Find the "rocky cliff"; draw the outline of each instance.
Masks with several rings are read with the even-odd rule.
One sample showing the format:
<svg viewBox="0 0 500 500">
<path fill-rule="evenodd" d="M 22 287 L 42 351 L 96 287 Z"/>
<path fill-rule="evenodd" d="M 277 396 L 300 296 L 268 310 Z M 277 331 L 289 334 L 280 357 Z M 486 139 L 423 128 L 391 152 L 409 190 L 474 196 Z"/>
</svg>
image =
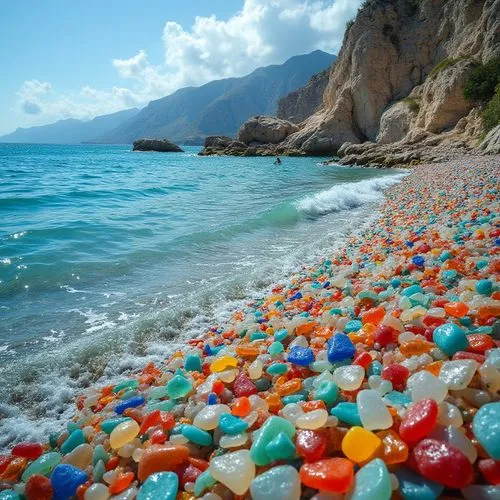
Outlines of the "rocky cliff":
<svg viewBox="0 0 500 500">
<path fill-rule="evenodd" d="M 301 125 L 301 129 L 287 138 L 282 146 L 295 150 L 299 149 L 307 154 L 333 154 L 346 142 L 356 144 L 368 142 L 367 148 L 373 148 L 373 143 L 383 144 L 387 151 L 390 144 L 415 144 L 425 142 L 430 147 L 445 144 L 463 147 L 469 147 L 476 144 L 481 133 L 479 110 L 463 97 L 463 89 L 467 76 L 474 64 L 487 61 L 500 54 L 500 0 L 369 0 L 364 3 L 355 20 L 347 29 L 340 54 L 329 76 L 321 108 Z"/>
<path fill-rule="evenodd" d="M 319 110 L 323 103 L 323 96 L 327 86 L 329 79 L 330 70 L 325 70 L 317 74 L 313 75 L 305 86 L 285 96 L 278 101 L 277 112 L 277 117 L 298 124 L 310 117 L 314 113 Z"/>
</svg>

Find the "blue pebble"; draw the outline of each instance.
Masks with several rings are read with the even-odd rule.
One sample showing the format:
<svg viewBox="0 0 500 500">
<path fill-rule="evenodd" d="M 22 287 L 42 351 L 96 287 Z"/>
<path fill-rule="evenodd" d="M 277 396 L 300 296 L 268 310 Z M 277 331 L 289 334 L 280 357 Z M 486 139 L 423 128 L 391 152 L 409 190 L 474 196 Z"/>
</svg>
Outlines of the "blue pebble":
<svg viewBox="0 0 500 500">
<path fill-rule="evenodd" d="M 218 400 L 217 395 L 214 393 L 210 393 L 208 396 L 207 400 L 207 404 L 209 405 L 213 405 L 217 404 Z"/>
<path fill-rule="evenodd" d="M 328 340 L 327 346 L 327 353 L 328 361 L 331 363 L 342 361 L 353 358 L 356 351 L 354 345 L 348 336 L 344 334 L 340 333 L 336 333 L 333 337 Z"/>
<path fill-rule="evenodd" d="M 245 431 L 248 427 L 248 423 L 240 418 L 230 414 L 222 414 L 219 419 L 219 430 L 225 434 L 233 435 L 241 433 Z"/>
<path fill-rule="evenodd" d="M 120 403 L 115 407 L 115 411 L 116 413 L 121 415 L 127 408 L 134 408 L 143 405 L 145 402 L 145 398 L 141 396 L 135 396 Z"/>
<path fill-rule="evenodd" d="M 487 296 L 491 296 L 493 289 L 493 285 L 492 281 L 487 279 L 484 279 L 477 282 L 476 286 L 476 290 L 479 294 Z"/>
<path fill-rule="evenodd" d="M 411 258 L 412 262 L 412 263 L 419 267 L 423 266 L 425 262 L 425 260 L 422 256 L 418 255 Z"/>
<path fill-rule="evenodd" d="M 446 323 L 436 328 L 433 333 L 433 339 L 436 344 L 443 352 L 449 356 L 453 356 L 456 352 L 466 350 L 469 344 L 466 334 L 459 326 L 453 323 Z"/>
<path fill-rule="evenodd" d="M 291 301 L 303 298 L 303 295 L 299 292 L 296 293 L 289 298 L 290 302 Z"/>
<path fill-rule="evenodd" d="M 303 366 L 307 366 L 312 363 L 315 359 L 313 351 L 310 348 L 306 347 L 297 346 L 293 346 L 288 354 L 287 361 L 296 365 Z"/>
<path fill-rule="evenodd" d="M 68 464 L 59 464 L 54 469 L 51 475 L 50 479 L 53 490 L 53 496 L 54 500 L 67 500 L 75 496 L 77 488 L 88 480 L 88 476 L 85 472 L 78 468 Z"/>
<path fill-rule="evenodd" d="M 392 278 L 394 279 L 391 279 L 390 283 L 393 288 L 398 288 L 401 284 L 401 280 L 397 278 Z"/>
<path fill-rule="evenodd" d="M 378 360 L 374 360 L 368 367 L 367 371 L 367 375 L 369 376 L 374 375 L 381 375 L 382 369 L 382 365 Z"/>
</svg>

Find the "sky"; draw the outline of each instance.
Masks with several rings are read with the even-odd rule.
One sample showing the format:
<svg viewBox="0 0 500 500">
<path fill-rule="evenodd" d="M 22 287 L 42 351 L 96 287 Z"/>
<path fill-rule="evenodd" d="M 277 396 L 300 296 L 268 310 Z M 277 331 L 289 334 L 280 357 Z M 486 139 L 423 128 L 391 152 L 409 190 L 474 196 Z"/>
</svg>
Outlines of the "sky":
<svg viewBox="0 0 500 500">
<path fill-rule="evenodd" d="M 3 67 L 0 82 L 0 136 L 17 128 L 51 123 L 59 119 L 73 118 L 86 119 L 132 107 L 141 107 L 182 87 L 202 84 L 215 79 L 244 75 L 261 66 L 281 63 L 290 57 L 320 49 L 336 54 L 340 49 L 346 22 L 355 16 L 362 0 L 144 0 L 140 3 L 136 0 L 0 0 L 0 61 Z"/>
</svg>

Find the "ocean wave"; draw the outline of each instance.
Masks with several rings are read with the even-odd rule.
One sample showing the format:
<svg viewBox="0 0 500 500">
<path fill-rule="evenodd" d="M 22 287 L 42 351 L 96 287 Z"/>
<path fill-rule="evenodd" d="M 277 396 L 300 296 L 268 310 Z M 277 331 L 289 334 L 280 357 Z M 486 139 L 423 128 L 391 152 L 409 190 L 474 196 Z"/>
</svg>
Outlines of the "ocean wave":
<svg viewBox="0 0 500 500">
<path fill-rule="evenodd" d="M 303 214 L 310 217 L 315 217 L 338 211 L 356 208 L 366 204 L 381 201 L 383 196 L 382 191 L 400 182 L 408 174 L 404 173 L 398 173 L 394 175 L 370 179 L 352 183 L 338 184 L 327 190 L 316 193 L 305 197 L 296 203 L 296 208 Z"/>
</svg>

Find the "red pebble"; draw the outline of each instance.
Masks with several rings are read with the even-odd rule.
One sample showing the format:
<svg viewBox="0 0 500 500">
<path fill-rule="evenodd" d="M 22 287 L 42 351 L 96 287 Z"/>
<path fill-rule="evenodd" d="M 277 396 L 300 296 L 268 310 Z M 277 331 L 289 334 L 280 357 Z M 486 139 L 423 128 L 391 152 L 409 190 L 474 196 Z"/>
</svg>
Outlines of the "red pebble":
<svg viewBox="0 0 500 500">
<path fill-rule="evenodd" d="M 236 378 L 234 382 L 233 388 L 233 392 L 236 397 L 250 396 L 258 392 L 256 387 L 251 380 L 247 377 L 245 373 L 241 372 Z"/>
<path fill-rule="evenodd" d="M 495 342 L 493 338 L 489 335 L 485 334 L 472 334 L 467 336 L 467 340 L 469 341 L 469 345 L 467 349 L 467 352 L 479 354 L 484 354 L 488 350 L 495 346 Z"/>
<path fill-rule="evenodd" d="M 458 351 L 453 355 L 452 359 L 454 360 L 469 359 L 474 360 L 481 364 L 485 361 L 485 356 L 480 354 L 473 353 L 462 351 Z"/>
<path fill-rule="evenodd" d="M 313 462 L 318 460 L 324 456 L 327 444 L 327 440 L 325 436 L 319 432 L 312 430 L 307 430 L 299 429 L 297 432 L 295 441 L 297 453 L 307 462 Z"/>
<path fill-rule="evenodd" d="M 28 480 L 26 484 L 25 491 L 25 495 L 28 500 L 51 500 L 53 497 L 53 491 L 50 480 L 46 477 L 38 474 L 33 474 Z"/>
<path fill-rule="evenodd" d="M 195 482 L 197 478 L 202 472 L 201 470 L 191 464 L 188 464 L 185 468 L 182 474 L 181 479 L 181 485 L 183 489 L 188 482 L 193 483 Z"/>
<path fill-rule="evenodd" d="M 424 439 L 417 444 L 413 451 L 413 455 L 417 468 L 421 475 L 426 478 L 449 487 L 458 489 L 463 488 L 472 483 L 474 478 L 472 465 L 467 457 L 457 448 L 443 441 L 432 439 Z"/>
<path fill-rule="evenodd" d="M 31 460 L 35 460 L 43 454 L 43 448 L 41 444 L 37 443 L 29 443 L 20 443 L 13 448 L 11 452 L 12 456 L 22 457 Z"/>
<path fill-rule="evenodd" d="M 383 368 L 381 375 L 382 378 L 391 382 L 393 387 L 397 391 L 402 391 L 406 387 L 406 383 L 408 378 L 410 374 L 409 370 L 404 366 L 400 364 L 394 363 Z"/>
<path fill-rule="evenodd" d="M 167 440 L 167 436 L 163 430 L 159 429 L 158 429 L 151 434 L 150 439 L 151 443 L 156 444 L 163 444 Z"/>
<path fill-rule="evenodd" d="M 142 421 L 139 432 L 141 435 L 145 433 L 149 428 L 154 426 L 158 424 L 160 420 L 160 410 L 155 410 L 144 416 Z"/>
<path fill-rule="evenodd" d="M 175 425 L 175 420 L 174 416 L 170 413 L 161 411 L 163 412 L 160 413 L 160 418 L 159 423 L 165 432 L 166 431 L 171 430 Z"/>
<path fill-rule="evenodd" d="M 354 464 L 349 459 L 336 457 L 321 460 L 316 462 L 303 464 L 300 469 L 300 478 L 302 483 L 308 487 L 324 491 L 339 493 L 344 493 L 348 491 L 354 482 Z"/>
<path fill-rule="evenodd" d="M 432 431 L 436 423 L 438 414 L 438 406 L 435 400 L 431 399 L 424 399 L 411 406 L 407 411 L 401 422 L 399 429 L 399 433 L 401 437 L 408 445 L 412 446 L 425 437 Z"/>
<path fill-rule="evenodd" d="M 368 352 L 364 351 L 356 355 L 355 359 L 354 359 L 352 364 L 361 366 L 366 369 L 371 362 L 373 361 L 372 357 Z"/>
<path fill-rule="evenodd" d="M 374 335 L 374 341 L 383 347 L 393 342 L 395 335 L 395 330 L 387 325 L 379 325 L 376 329 Z"/>
<path fill-rule="evenodd" d="M 3 473 L 9 464 L 11 460 L 11 457 L 6 455 L 0 455 L 0 475 Z"/>
<path fill-rule="evenodd" d="M 479 469 L 486 480 L 489 484 L 494 485 L 500 485 L 500 461 L 496 461 L 492 459 L 485 459 L 479 461 L 478 465 Z"/>
</svg>

